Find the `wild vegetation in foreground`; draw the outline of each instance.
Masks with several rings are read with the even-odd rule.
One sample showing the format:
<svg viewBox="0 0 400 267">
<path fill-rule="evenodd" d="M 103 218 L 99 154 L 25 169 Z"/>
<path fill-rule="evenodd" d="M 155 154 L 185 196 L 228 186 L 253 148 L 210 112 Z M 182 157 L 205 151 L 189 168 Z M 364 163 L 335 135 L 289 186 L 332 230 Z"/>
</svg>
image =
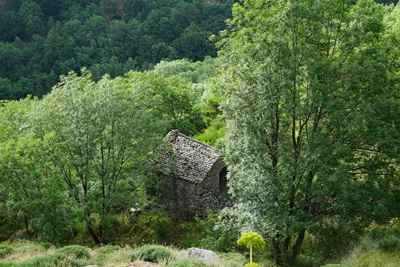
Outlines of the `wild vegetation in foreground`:
<svg viewBox="0 0 400 267">
<path fill-rule="evenodd" d="M 65 267 L 94 265 L 103 266 L 148 266 L 149 262 L 157 263 L 160 266 L 173 266 L 177 267 L 190 266 L 200 267 L 205 266 L 201 261 L 195 259 L 183 260 L 177 258 L 178 249 L 176 248 L 152 245 L 152 246 L 147 245 L 140 247 L 131 247 L 129 246 L 123 247 L 112 245 L 105 246 L 95 249 L 91 249 L 85 246 L 73 245 L 60 248 L 52 247 L 47 247 L 45 245 L 27 241 L 22 241 L 12 244 L 6 244 L 4 243 L 0 245 L 0 254 L 2 258 L 0 261 L 0 267 L 17 267 L 52 266 Z M 243 265 L 246 261 L 245 257 L 238 253 L 220 253 L 219 256 L 223 266 L 239 267 Z M 151 253 L 148 252 L 150 248 Z"/>
<path fill-rule="evenodd" d="M 0 243 L 0 267 L 77 267 L 93 265 L 113 267 L 132 266 L 141 267 L 148 266 L 197 267 L 208 266 L 196 259 L 179 259 L 178 254 L 180 250 L 177 246 L 145 245 L 124 245 L 109 245 L 91 248 L 87 246 L 75 245 L 70 245 L 62 247 L 57 247 L 47 243 L 32 242 L 27 240 Z M 322 258 L 329 253 L 329 244 L 322 244 L 310 235 L 306 237 L 306 245 L 293 267 L 312 267 L 316 266 L 331 267 L 359 267 L 363 266 L 374 267 L 382 266 L 393 267 L 400 265 L 400 228 L 398 224 L 392 227 L 384 227 L 374 226 L 361 238 L 346 250 L 332 247 L 330 253 L 335 254 L 330 260 Z M 222 267 L 240 267 L 249 262 L 248 250 L 235 247 L 234 242 L 225 241 L 226 248 L 225 252 L 216 252 L 220 258 Z M 267 239 L 267 247 L 263 251 L 258 250 L 254 258 L 261 267 L 271 267 L 276 266 L 273 260 L 272 249 Z M 204 246 L 209 248 L 213 245 L 203 240 L 212 241 L 213 237 L 203 238 L 204 232 L 198 233 L 197 239 L 202 239 Z M 191 234 L 187 233 L 186 239 L 194 238 Z M 214 239 L 216 244 L 222 240 Z"/>
</svg>

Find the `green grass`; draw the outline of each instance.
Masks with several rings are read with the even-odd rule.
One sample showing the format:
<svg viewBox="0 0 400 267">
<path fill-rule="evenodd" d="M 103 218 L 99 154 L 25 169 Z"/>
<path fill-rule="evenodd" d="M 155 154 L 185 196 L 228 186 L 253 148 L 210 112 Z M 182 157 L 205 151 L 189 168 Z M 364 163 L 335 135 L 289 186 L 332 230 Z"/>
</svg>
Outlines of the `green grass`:
<svg viewBox="0 0 400 267">
<path fill-rule="evenodd" d="M 95 265 L 107 267 L 134 266 L 145 266 L 142 261 L 144 260 L 158 262 L 160 267 L 177 266 L 202 266 L 202 264 L 196 260 L 183 260 L 176 257 L 179 251 L 177 248 L 154 245 L 147 245 L 139 247 L 131 247 L 127 246 L 123 247 L 111 245 L 105 246 L 98 248 L 91 248 L 75 245 L 62 247 L 58 249 L 52 246 L 43 246 L 35 242 L 22 241 L 13 243 L 0 243 L 0 249 L 1 253 L 0 262 L 0 267 L 78 267 L 90 265 Z M 400 236 L 400 231 L 394 230 L 378 230 L 372 231 L 362 238 L 345 254 L 330 260 L 318 258 L 309 251 L 304 251 L 309 254 L 301 254 L 295 267 L 312 267 L 316 266 L 331 267 L 379 267 L 383 266 L 388 267 L 396 267 L 400 266 L 400 247 L 398 243 Z M 220 258 L 221 262 L 221 267 L 242 267 L 249 262 L 248 258 L 244 255 L 240 253 L 222 253 L 216 251 Z M 264 256 L 257 258 L 256 262 L 262 267 L 275 267 L 269 251 L 265 252 Z"/>
<path fill-rule="evenodd" d="M 392 228 L 376 226 L 370 232 L 358 241 L 347 255 L 343 255 L 336 265 L 332 264 L 323 266 L 324 267 L 362 267 L 366 266 L 371 267 L 395 267 L 400 266 L 400 232 L 398 226 Z"/>
<path fill-rule="evenodd" d="M 191 260 L 177 259 L 176 256 L 180 250 L 174 248 L 155 245 L 147 245 L 140 247 L 123 247 L 111 245 L 92 249 L 82 246 L 73 245 L 60 248 L 50 247 L 46 249 L 42 246 L 34 242 L 22 241 L 9 244 L 0 244 L 3 248 L 7 248 L 7 253 L 4 257 L 0 259 L 0 267 L 77 267 L 90 265 L 107 266 L 127 266 L 127 264 L 134 266 L 144 266 L 141 262 L 145 260 L 157 261 L 160 267 L 188 265 L 186 266 L 203 266 L 198 260 Z M 242 254 L 236 253 L 218 253 L 223 267 L 241 267 L 249 261 Z M 272 264 L 260 264 L 261 267 L 266 267 L 273 266 Z"/>
<path fill-rule="evenodd" d="M 160 263 L 158 262 L 168 261 L 175 258 L 172 251 L 169 249 L 162 246 L 156 245 L 145 245 L 135 250 L 133 254 L 132 255 L 132 260 L 141 260 Z"/>
</svg>

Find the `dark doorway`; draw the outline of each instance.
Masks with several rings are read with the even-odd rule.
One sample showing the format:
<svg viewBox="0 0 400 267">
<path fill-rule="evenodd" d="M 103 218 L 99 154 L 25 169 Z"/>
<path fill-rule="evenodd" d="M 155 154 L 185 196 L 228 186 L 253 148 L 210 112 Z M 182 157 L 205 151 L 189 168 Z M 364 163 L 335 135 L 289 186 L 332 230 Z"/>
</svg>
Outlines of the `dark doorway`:
<svg viewBox="0 0 400 267">
<path fill-rule="evenodd" d="M 227 185 L 227 168 L 225 167 L 220 171 L 219 176 L 219 184 L 220 192 L 222 192 L 226 189 Z"/>
</svg>

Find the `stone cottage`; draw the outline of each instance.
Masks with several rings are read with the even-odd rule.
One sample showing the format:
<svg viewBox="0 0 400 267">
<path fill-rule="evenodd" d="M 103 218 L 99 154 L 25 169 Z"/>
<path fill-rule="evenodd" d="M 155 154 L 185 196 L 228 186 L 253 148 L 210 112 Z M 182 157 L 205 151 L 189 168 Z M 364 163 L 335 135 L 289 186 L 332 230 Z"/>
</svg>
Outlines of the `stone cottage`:
<svg viewBox="0 0 400 267">
<path fill-rule="evenodd" d="M 165 140 L 169 146 L 170 150 L 166 158 L 171 162 L 172 167 L 172 171 L 168 174 L 163 173 L 161 176 L 164 182 L 162 194 L 161 198 L 166 207 L 169 214 L 176 217 L 189 218 L 196 216 L 202 217 L 206 215 L 206 209 L 218 210 L 224 207 L 226 203 L 221 197 L 221 193 L 226 189 L 227 179 L 226 177 L 227 171 L 226 167 L 219 153 L 212 147 L 189 137 L 174 129 L 166 135 Z"/>
</svg>

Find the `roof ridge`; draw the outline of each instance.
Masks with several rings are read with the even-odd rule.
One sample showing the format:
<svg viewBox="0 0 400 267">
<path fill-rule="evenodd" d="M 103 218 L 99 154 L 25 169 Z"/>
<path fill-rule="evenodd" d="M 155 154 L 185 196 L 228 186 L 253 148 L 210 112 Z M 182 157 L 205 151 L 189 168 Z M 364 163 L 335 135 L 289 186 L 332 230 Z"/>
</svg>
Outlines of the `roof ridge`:
<svg viewBox="0 0 400 267">
<path fill-rule="evenodd" d="M 195 139 L 184 134 L 179 132 L 179 130 L 174 130 L 172 131 L 176 131 L 178 135 L 180 135 L 197 143 L 207 147 L 211 149 L 213 151 L 217 150 L 216 149 L 210 145 L 204 143 Z"/>
</svg>

